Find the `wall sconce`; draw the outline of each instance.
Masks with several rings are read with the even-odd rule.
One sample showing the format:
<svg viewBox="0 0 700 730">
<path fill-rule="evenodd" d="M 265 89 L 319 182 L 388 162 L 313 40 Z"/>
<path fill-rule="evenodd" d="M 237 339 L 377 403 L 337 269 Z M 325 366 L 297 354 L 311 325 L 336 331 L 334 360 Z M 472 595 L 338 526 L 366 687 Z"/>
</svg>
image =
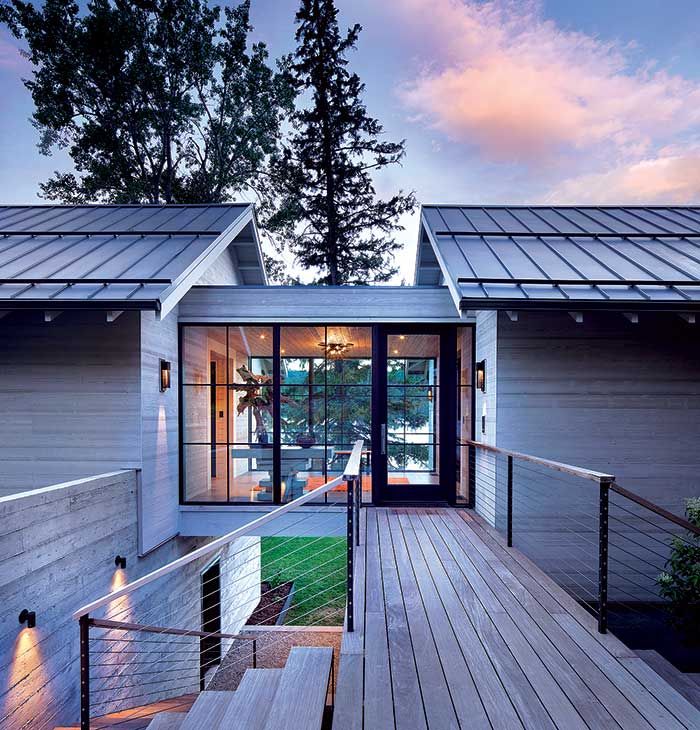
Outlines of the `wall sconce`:
<svg viewBox="0 0 700 730">
<path fill-rule="evenodd" d="M 126 557 L 121 556 L 117 555 L 114 562 L 117 568 L 126 569 L 127 561 Z"/>
<path fill-rule="evenodd" d="M 163 392 L 171 387 L 171 362 L 161 359 L 160 362 L 160 391 Z"/>
<path fill-rule="evenodd" d="M 486 434 L 486 415 L 487 417 L 486 408 L 486 403 L 484 402 L 482 406 L 481 427 L 481 432 L 482 434 Z"/>
<path fill-rule="evenodd" d="M 34 611 L 30 611 L 25 608 L 20 612 L 19 617 L 19 624 L 26 624 L 28 628 L 34 628 L 36 625 L 36 615 Z"/>
<path fill-rule="evenodd" d="M 433 388 L 431 387 L 429 387 L 427 391 L 427 397 L 428 401 L 432 402 L 434 397 Z"/>
<path fill-rule="evenodd" d="M 476 387 L 480 390 L 485 393 L 486 391 L 486 360 L 483 360 L 476 363 Z"/>
</svg>

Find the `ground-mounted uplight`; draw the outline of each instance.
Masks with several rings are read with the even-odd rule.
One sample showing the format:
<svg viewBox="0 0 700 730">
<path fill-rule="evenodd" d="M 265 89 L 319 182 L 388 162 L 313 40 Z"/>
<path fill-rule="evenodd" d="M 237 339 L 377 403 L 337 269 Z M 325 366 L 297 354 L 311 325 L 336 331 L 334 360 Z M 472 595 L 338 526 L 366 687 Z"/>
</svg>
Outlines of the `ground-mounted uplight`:
<svg viewBox="0 0 700 730">
<path fill-rule="evenodd" d="M 34 611 L 31 611 L 25 608 L 20 612 L 19 617 L 19 624 L 26 624 L 26 628 L 34 628 L 36 625 L 36 615 Z"/>
<path fill-rule="evenodd" d="M 164 392 L 171 387 L 171 362 L 161 359 L 160 362 L 160 391 Z"/>
<path fill-rule="evenodd" d="M 118 555 L 117 554 L 114 561 L 115 565 L 117 568 L 126 569 L 127 561 L 126 557 Z"/>
<path fill-rule="evenodd" d="M 476 387 L 483 392 L 486 392 L 486 362 L 487 361 L 483 360 L 476 363 Z"/>
</svg>

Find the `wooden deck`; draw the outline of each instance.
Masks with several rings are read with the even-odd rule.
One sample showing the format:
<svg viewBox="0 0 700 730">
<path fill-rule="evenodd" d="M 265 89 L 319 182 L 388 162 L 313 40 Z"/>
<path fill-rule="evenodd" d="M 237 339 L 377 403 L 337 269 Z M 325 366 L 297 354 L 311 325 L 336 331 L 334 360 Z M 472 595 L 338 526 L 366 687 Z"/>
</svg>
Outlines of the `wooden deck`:
<svg viewBox="0 0 700 730">
<path fill-rule="evenodd" d="M 362 510 L 362 543 L 356 559 L 356 631 L 344 632 L 333 728 L 339 730 L 478 728 L 533 729 L 623 728 L 633 730 L 700 728 L 700 712 L 612 634 L 598 635 L 595 620 L 516 549 L 506 548 L 500 536 L 471 511 L 433 508 L 369 508 Z"/>
</svg>

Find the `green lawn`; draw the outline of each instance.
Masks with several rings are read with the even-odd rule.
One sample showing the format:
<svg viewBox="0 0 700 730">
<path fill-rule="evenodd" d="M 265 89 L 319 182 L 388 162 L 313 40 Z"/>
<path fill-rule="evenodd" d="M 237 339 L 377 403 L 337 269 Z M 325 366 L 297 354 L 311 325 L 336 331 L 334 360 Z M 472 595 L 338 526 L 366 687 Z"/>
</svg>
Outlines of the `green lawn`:
<svg viewBox="0 0 700 730">
<path fill-rule="evenodd" d="M 292 607 L 286 617 L 285 624 L 308 625 L 343 625 L 346 597 L 346 538 L 328 537 L 320 538 L 308 537 L 262 537 L 261 541 L 262 557 L 262 580 L 270 582 L 274 586 L 287 581 L 294 581 L 295 591 Z"/>
</svg>

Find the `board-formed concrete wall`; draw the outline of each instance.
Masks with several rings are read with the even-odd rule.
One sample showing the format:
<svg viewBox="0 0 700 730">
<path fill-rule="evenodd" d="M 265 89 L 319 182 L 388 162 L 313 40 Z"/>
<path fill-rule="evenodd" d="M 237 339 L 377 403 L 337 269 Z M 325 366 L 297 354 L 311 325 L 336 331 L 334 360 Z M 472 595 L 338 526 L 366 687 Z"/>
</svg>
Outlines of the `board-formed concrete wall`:
<svg viewBox="0 0 700 730">
<path fill-rule="evenodd" d="M 123 470 L 0 499 L 0 661 L 3 668 L 0 689 L 0 728 L 48 728 L 77 722 L 79 706 L 78 624 L 71 616 L 79 607 L 205 543 L 203 539 L 173 539 L 143 558 L 138 557 L 137 516 L 138 471 Z M 200 572 L 216 556 L 221 562 L 223 604 L 222 630 L 237 632 L 260 597 L 260 547 L 258 538 L 243 538 L 222 551 L 192 563 L 110 604 L 95 617 L 193 629 L 200 629 Z M 158 643 L 93 642 L 92 704 L 95 715 L 198 689 L 198 638 L 178 645 L 180 664 L 167 664 L 157 659 L 174 659 L 174 638 L 161 636 Z M 30 630 L 19 625 L 18 614 L 25 607 L 36 612 L 37 626 Z M 127 570 L 116 569 L 114 560 L 117 554 L 127 557 Z M 119 639 L 144 638 L 144 633 L 118 634 Z M 132 659 L 145 662 L 136 670 L 127 665 Z M 116 650 L 128 648 L 141 651 L 137 656 Z M 131 671 L 147 671 L 149 676 L 130 676 Z"/>
</svg>

